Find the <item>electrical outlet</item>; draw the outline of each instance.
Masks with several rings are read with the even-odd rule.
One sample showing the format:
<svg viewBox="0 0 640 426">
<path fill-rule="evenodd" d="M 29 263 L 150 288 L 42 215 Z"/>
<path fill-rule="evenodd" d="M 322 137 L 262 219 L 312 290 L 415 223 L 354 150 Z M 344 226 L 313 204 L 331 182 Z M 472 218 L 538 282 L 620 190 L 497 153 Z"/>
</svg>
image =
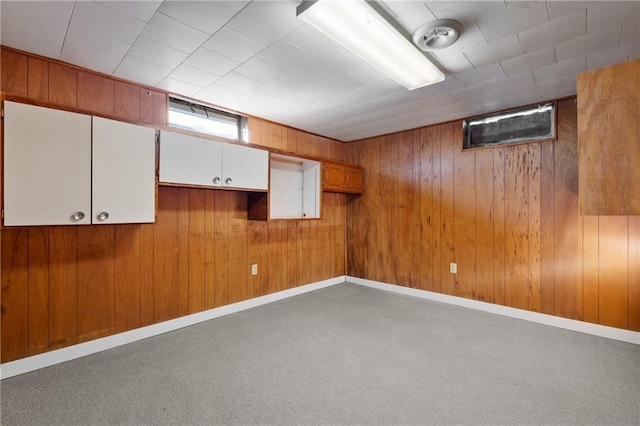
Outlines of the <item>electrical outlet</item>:
<svg viewBox="0 0 640 426">
<path fill-rule="evenodd" d="M 455 263 L 450 263 L 450 273 L 455 274 L 457 273 L 457 264 Z"/>
<path fill-rule="evenodd" d="M 251 267 L 251 271 L 252 275 L 257 275 L 258 273 L 258 265 L 256 264 L 252 264 Z"/>
</svg>

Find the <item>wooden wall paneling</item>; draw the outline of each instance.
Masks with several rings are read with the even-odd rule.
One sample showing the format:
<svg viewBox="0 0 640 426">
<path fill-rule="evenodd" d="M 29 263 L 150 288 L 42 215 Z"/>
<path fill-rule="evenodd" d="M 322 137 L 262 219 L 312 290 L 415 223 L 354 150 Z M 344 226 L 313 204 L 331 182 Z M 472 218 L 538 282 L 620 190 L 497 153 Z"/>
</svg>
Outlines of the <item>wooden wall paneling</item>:
<svg viewBox="0 0 640 426">
<path fill-rule="evenodd" d="M 364 195 L 357 197 L 347 197 L 346 218 L 346 230 L 347 258 L 346 273 L 349 275 L 364 278 L 366 261 L 368 253 L 365 243 L 369 241 L 370 237 L 370 230 L 369 223 L 371 223 L 370 210 L 366 206 L 370 197 L 376 197 L 377 193 L 373 188 L 371 184 L 372 173 L 367 168 L 365 180 L 365 190 Z M 371 150 L 365 150 L 365 142 L 359 141 L 346 144 L 347 160 L 352 163 L 361 165 L 365 164 L 364 152 L 371 152 Z"/>
<path fill-rule="evenodd" d="M 433 196 L 433 175 L 432 170 L 434 166 L 433 155 L 433 130 L 436 126 L 419 129 L 418 141 L 414 146 L 414 167 L 416 168 L 414 184 L 414 192 L 416 196 L 414 200 L 416 213 L 412 230 L 415 236 L 412 250 L 414 254 L 413 261 L 414 281 L 417 288 L 433 291 L 433 259 L 431 242 L 433 237 L 433 218 L 432 214 Z"/>
<path fill-rule="evenodd" d="M 555 311 L 554 305 L 555 285 L 555 230 L 554 223 L 555 213 L 554 209 L 555 193 L 554 161 L 555 141 L 541 143 L 540 158 L 540 210 L 541 214 L 540 219 L 540 309 L 542 313 L 553 315 Z"/>
<path fill-rule="evenodd" d="M 189 313 L 195 313 L 205 310 L 205 201 L 207 190 L 201 189 L 191 189 L 188 194 L 188 201 L 189 205 L 188 214 L 188 277 L 189 299 Z"/>
<path fill-rule="evenodd" d="M 302 238 L 302 227 L 299 221 L 287 221 L 286 226 L 286 239 L 287 245 L 286 250 L 287 268 L 286 275 L 291 287 L 295 287 L 302 284 L 302 270 L 305 266 L 305 260 L 303 255 Z"/>
<path fill-rule="evenodd" d="M 154 92 L 148 89 L 143 88 L 139 88 L 140 120 L 143 123 L 150 124 L 154 124 L 155 116 L 154 96 Z"/>
<path fill-rule="evenodd" d="M 580 255 L 582 259 L 582 283 L 583 295 L 583 315 L 582 320 L 594 323 L 599 323 L 599 299 L 600 301 L 599 288 L 599 220 L 599 216 L 583 216 L 582 229 L 578 230 L 582 233 L 582 251 Z"/>
<path fill-rule="evenodd" d="M 90 111 L 95 114 L 113 116 L 115 111 L 115 81 L 109 78 L 92 73 L 81 71 L 77 71 L 77 85 L 78 89 L 77 102 L 77 106 L 82 109 Z"/>
<path fill-rule="evenodd" d="M 47 351 L 49 347 L 49 270 L 48 266 L 49 258 L 49 227 L 33 227 L 28 229 L 28 290 L 29 294 L 28 303 L 29 356 L 34 355 Z"/>
<path fill-rule="evenodd" d="M 284 257 L 283 248 L 283 232 L 286 228 L 286 222 L 282 221 L 276 221 L 268 223 L 268 243 L 269 261 L 268 265 L 269 271 L 268 294 L 283 289 L 285 283 L 283 271 L 286 269 L 286 260 Z M 311 258 L 307 260 L 311 263 Z M 308 237 L 311 234 L 307 233 Z"/>
<path fill-rule="evenodd" d="M 627 216 L 600 216 L 599 221 L 599 318 L 600 324 L 621 328 L 628 328 L 628 295 L 629 285 L 628 280 L 629 262 L 629 250 L 628 227 L 629 221 Z"/>
<path fill-rule="evenodd" d="M 527 175 L 529 179 L 528 188 L 529 211 L 528 212 L 528 249 L 529 283 L 528 310 L 536 312 L 541 312 L 541 205 L 541 173 L 540 168 L 541 154 L 540 150 L 541 144 L 526 144 L 527 150 L 528 168 Z"/>
<path fill-rule="evenodd" d="M 479 150 L 475 152 L 476 214 L 475 266 L 476 268 L 475 299 L 492 303 L 494 299 L 494 264 L 493 260 L 494 240 L 493 204 L 494 198 L 494 153 L 490 150 Z"/>
<path fill-rule="evenodd" d="M 167 94 L 160 92 L 152 92 L 153 100 L 154 116 L 153 123 L 158 126 L 164 126 L 168 125 L 168 98 Z"/>
<path fill-rule="evenodd" d="M 461 145 L 462 137 L 454 140 L 454 153 L 453 162 L 454 170 L 453 174 L 454 184 L 454 204 L 453 208 L 454 216 L 453 224 L 455 247 L 455 260 L 457 264 L 458 272 L 454 276 L 454 295 L 475 300 L 475 279 L 476 261 L 475 257 L 476 247 L 475 229 L 476 219 L 476 188 L 475 151 L 462 151 Z"/>
<path fill-rule="evenodd" d="M 508 306 L 523 309 L 528 309 L 529 280 L 528 261 L 528 183 L 527 168 L 528 154 L 526 145 L 511 146 L 506 150 L 505 163 L 505 212 L 506 222 L 505 245 L 506 263 L 505 304 Z"/>
<path fill-rule="evenodd" d="M 78 343 L 78 227 L 57 226 L 49 228 L 49 309 L 50 315 L 49 319 L 50 349 L 55 349 Z"/>
<path fill-rule="evenodd" d="M 332 277 L 344 275 L 346 274 L 346 235 L 345 231 L 346 221 L 346 200 L 349 195 L 343 194 L 332 194 L 331 198 L 335 199 L 334 206 L 334 217 L 335 221 L 333 225 L 334 237 L 334 269 L 330 276 Z"/>
<path fill-rule="evenodd" d="M 119 333 L 141 327 L 141 225 L 114 225 L 114 263 L 115 309 L 115 332 Z"/>
<path fill-rule="evenodd" d="M 154 286 L 153 290 L 154 310 L 154 322 L 159 322 L 178 317 L 178 259 L 177 255 L 178 247 L 178 229 L 177 225 L 178 197 L 179 189 L 172 187 L 159 187 L 158 192 L 158 204 L 157 219 L 154 229 Z"/>
<path fill-rule="evenodd" d="M 216 209 L 215 196 L 217 191 L 213 190 L 205 190 L 205 209 L 204 214 L 205 226 L 204 231 L 205 253 L 204 251 L 205 261 L 205 267 L 204 271 L 205 277 L 204 301 L 205 305 L 205 310 L 214 308 L 216 306 L 215 297 L 215 288 L 217 284 L 216 277 L 216 252 L 217 248 L 216 227 Z"/>
<path fill-rule="evenodd" d="M 230 262 L 229 267 L 229 303 L 233 303 L 250 298 L 249 283 L 250 268 L 248 262 L 248 234 L 247 211 L 247 195 L 243 192 L 229 192 L 229 223 L 230 245 L 229 257 Z"/>
<path fill-rule="evenodd" d="M 0 73 L 0 86 L 2 91 L 6 93 L 18 96 L 28 96 L 28 60 L 26 55 L 2 48 L 0 53 L 0 57 L 2 65 L 2 70 Z"/>
<path fill-rule="evenodd" d="M 119 81 L 115 81 L 114 86 L 114 115 L 118 118 L 132 122 L 140 122 L 141 110 L 140 102 L 141 100 L 140 93 L 141 89 L 135 85 Z"/>
<path fill-rule="evenodd" d="M 582 316 L 582 288 L 577 281 L 578 229 L 579 206 L 578 201 L 578 166 L 576 130 L 576 106 L 573 100 L 559 102 L 558 127 L 558 135 L 555 145 L 555 158 L 554 185 L 555 189 L 554 212 L 555 257 L 556 261 L 555 274 L 555 315 L 579 320 Z"/>
<path fill-rule="evenodd" d="M 493 210 L 494 220 L 493 230 L 494 234 L 493 247 L 494 281 L 494 303 L 504 305 L 505 301 L 506 269 L 506 261 L 505 244 L 506 240 L 505 181 L 505 148 L 497 148 L 493 150 L 494 178 Z"/>
<path fill-rule="evenodd" d="M 381 208 L 379 219 L 383 224 L 380 228 L 378 246 L 384 249 L 379 266 L 381 281 L 395 284 L 399 284 L 399 255 L 391 255 L 402 252 L 399 239 L 398 195 L 400 183 L 398 179 L 399 171 L 399 153 L 401 146 L 398 134 L 392 134 L 384 137 L 380 146 L 381 150 L 380 164 L 381 174 L 379 183 L 381 188 Z"/>
<path fill-rule="evenodd" d="M 78 81 L 77 75 L 79 73 L 76 69 L 63 65 L 55 63 L 49 63 L 49 101 L 59 105 L 73 108 L 77 107 Z"/>
<path fill-rule="evenodd" d="M 140 242 L 140 326 L 152 324 L 154 320 L 154 276 L 155 272 L 154 255 L 154 232 L 155 224 L 139 224 Z"/>
<path fill-rule="evenodd" d="M 255 145 L 262 146 L 261 136 L 261 132 L 263 121 L 256 117 L 249 116 L 247 120 L 247 126 L 249 134 L 249 142 Z"/>
<path fill-rule="evenodd" d="M 80 343 L 108 335 L 113 334 L 115 329 L 115 311 L 114 226 L 110 225 L 102 225 L 98 226 L 78 226 L 78 338 Z"/>
<path fill-rule="evenodd" d="M 640 216 L 629 216 L 629 255 L 628 259 L 629 273 L 628 282 L 629 288 L 628 293 L 629 297 L 628 306 L 628 329 L 636 331 L 640 331 L 640 261 L 637 260 L 640 259 Z"/>
<path fill-rule="evenodd" d="M 29 315 L 28 238 L 28 230 L 23 228 L 8 229 L 4 228 L 2 232 L 1 247 L 2 265 L 1 312 L 2 318 L 0 329 L 2 334 L 1 357 L 2 363 L 15 360 L 29 355 Z"/>
<path fill-rule="evenodd" d="M 229 221 L 229 192 L 220 190 L 214 191 L 214 203 L 215 207 L 214 216 L 214 232 L 215 246 L 214 257 L 215 261 L 214 276 L 214 303 L 215 307 L 223 306 L 229 303 L 229 259 L 230 244 Z"/>
<path fill-rule="evenodd" d="M 431 169 L 432 183 L 432 195 L 431 200 L 427 199 L 422 201 L 427 203 L 426 207 L 431 210 L 432 224 L 431 228 L 432 238 L 428 243 L 430 250 L 433 264 L 432 271 L 432 291 L 442 292 L 444 274 L 449 272 L 444 265 L 443 253 L 444 245 L 443 234 L 442 230 L 444 225 L 442 213 L 443 196 L 442 189 L 442 135 L 443 125 L 435 126 L 427 133 L 427 143 L 432 146 L 432 156 L 433 160 Z"/>
<path fill-rule="evenodd" d="M 450 264 L 456 261 L 455 254 L 454 205 L 455 201 L 454 184 L 454 157 L 456 150 L 461 149 L 460 143 L 463 139 L 455 140 L 454 124 L 460 125 L 460 122 L 443 124 L 441 134 L 440 159 L 441 163 L 440 172 L 440 189 L 441 197 L 440 201 L 441 223 L 441 248 L 440 279 L 442 283 L 442 288 L 441 290 L 444 294 L 455 295 L 455 284 L 454 275 L 450 273 Z"/>
<path fill-rule="evenodd" d="M 414 131 L 400 133 L 398 144 L 398 169 L 397 178 L 398 182 L 397 199 L 397 237 L 399 250 L 395 253 L 402 254 L 398 256 L 397 277 L 398 284 L 408 287 L 416 287 L 413 277 L 414 264 L 413 260 L 413 226 L 414 198 L 415 188 L 413 188 L 415 167 L 413 155 L 415 151 L 413 147 L 419 133 Z"/>
<path fill-rule="evenodd" d="M 49 79 L 48 62 L 42 59 L 32 57 L 28 57 L 28 96 L 30 99 L 47 102 L 49 99 Z"/>
<path fill-rule="evenodd" d="M 190 268 L 190 235 L 189 231 L 190 225 L 190 188 L 178 188 L 177 216 L 177 270 L 176 274 L 177 278 L 177 316 L 184 316 L 190 314 L 190 278 L 189 274 Z"/>
</svg>

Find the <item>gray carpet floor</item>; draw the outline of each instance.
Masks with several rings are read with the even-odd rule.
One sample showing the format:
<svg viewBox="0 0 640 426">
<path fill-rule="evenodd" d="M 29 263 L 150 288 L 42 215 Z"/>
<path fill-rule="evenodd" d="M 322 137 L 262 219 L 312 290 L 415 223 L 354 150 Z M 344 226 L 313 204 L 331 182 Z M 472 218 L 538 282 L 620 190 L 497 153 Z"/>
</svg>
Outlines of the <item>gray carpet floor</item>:
<svg viewBox="0 0 640 426">
<path fill-rule="evenodd" d="M 640 424 L 640 350 L 639 346 L 372 289 L 347 283 L 304 294 L 2 381 L 1 385 L 2 425 L 67 424 L 539 424 Z"/>
</svg>

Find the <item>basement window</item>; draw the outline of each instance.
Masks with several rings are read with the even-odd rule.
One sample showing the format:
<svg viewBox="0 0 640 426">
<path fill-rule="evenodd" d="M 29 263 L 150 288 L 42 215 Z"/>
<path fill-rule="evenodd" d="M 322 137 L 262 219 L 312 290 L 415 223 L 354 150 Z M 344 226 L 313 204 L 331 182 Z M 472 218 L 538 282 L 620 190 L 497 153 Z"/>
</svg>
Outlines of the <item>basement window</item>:
<svg viewBox="0 0 640 426">
<path fill-rule="evenodd" d="M 555 104 L 550 102 L 545 104 L 510 110 L 494 114 L 468 119 L 463 121 L 464 141 L 464 149 L 465 149 L 548 140 L 555 138 Z"/>
<path fill-rule="evenodd" d="M 235 140 L 248 141 L 247 121 L 246 117 L 217 109 L 176 98 L 169 97 L 169 111 L 168 115 L 169 125 L 173 127 L 222 137 Z"/>
</svg>

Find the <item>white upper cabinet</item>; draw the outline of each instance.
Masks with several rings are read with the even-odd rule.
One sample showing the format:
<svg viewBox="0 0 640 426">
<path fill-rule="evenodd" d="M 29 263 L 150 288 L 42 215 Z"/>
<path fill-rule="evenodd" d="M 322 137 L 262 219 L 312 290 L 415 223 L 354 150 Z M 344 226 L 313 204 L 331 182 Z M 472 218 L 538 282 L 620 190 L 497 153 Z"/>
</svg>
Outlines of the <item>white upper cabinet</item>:
<svg viewBox="0 0 640 426">
<path fill-rule="evenodd" d="M 178 133 L 162 131 L 160 141 L 159 181 L 165 183 L 263 191 L 268 190 L 268 151 L 232 144 L 223 143 Z"/>
<path fill-rule="evenodd" d="M 92 219 L 92 223 L 138 223 L 153 222 L 155 218 L 155 133 L 154 129 L 93 116 L 93 142 Z"/>
<path fill-rule="evenodd" d="M 5 211 L 4 224 L 8 226 L 39 225 L 91 224 L 91 116 L 5 101 L 4 140 L 4 207 Z"/>
<path fill-rule="evenodd" d="M 93 133 L 91 116 L 12 102 L 5 102 L 4 167 L 4 205 L 6 226 L 153 222 L 155 218 L 155 129 L 93 117 Z"/>
</svg>

